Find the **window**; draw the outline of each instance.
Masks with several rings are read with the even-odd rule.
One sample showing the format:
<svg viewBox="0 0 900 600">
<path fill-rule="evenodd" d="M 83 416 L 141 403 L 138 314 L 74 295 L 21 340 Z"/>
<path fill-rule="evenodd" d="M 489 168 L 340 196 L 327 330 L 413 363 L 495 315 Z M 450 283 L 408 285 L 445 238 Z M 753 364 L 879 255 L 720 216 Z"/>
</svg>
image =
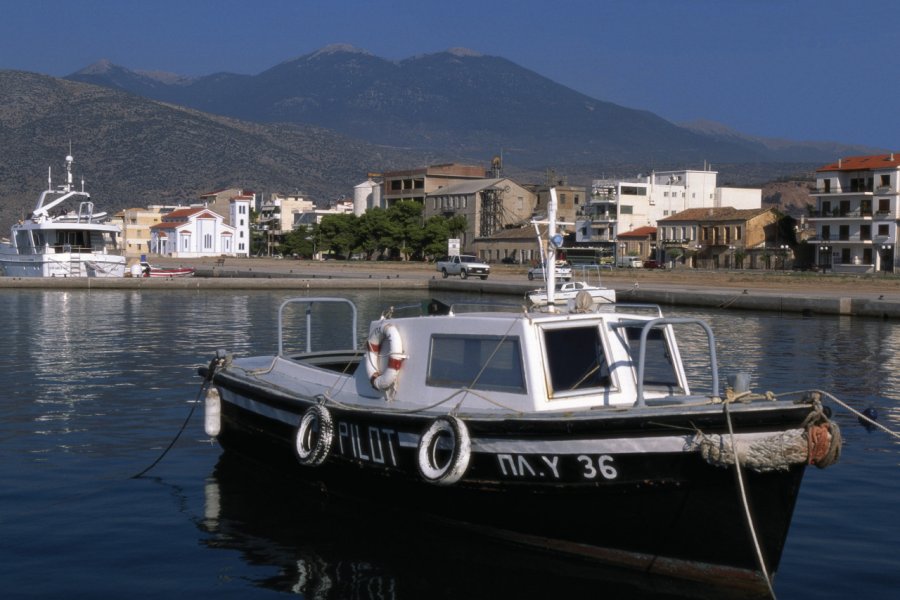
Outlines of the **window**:
<svg viewBox="0 0 900 600">
<path fill-rule="evenodd" d="M 448 334 L 437 334 L 432 336 L 426 384 L 430 386 L 455 388 L 464 387 L 475 389 L 519 393 L 525 393 L 526 389 L 519 342 L 518 337 L 452 335 Z"/>
<path fill-rule="evenodd" d="M 656 388 L 666 388 L 670 394 L 677 390 L 682 392 L 663 329 L 659 328 L 649 330 L 646 343 L 643 382 L 645 387 Z M 627 327 L 626 332 L 629 348 L 629 353 L 636 370 L 638 366 L 641 332 L 641 327 Z"/>
<path fill-rule="evenodd" d="M 890 213 L 890 200 L 882 198 L 878 202 L 878 213 Z"/>
<path fill-rule="evenodd" d="M 890 175 L 888 174 L 884 174 L 880 175 L 880 186 L 883 187 L 889 187 L 890 185 Z"/>
<path fill-rule="evenodd" d="M 850 248 L 841 248 L 841 264 L 851 264 L 851 252 Z"/>
<path fill-rule="evenodd" d="M 620 213 L 623 214 L 633 214 L 633 207 L 628 205 L 621 205 L 620 208 Z"/>
<path fill-rule="evenodd" d="M 882 236 L 889 236 L 889 225 L 885 224 L 879 224 L 878 226 L 877 235 L 881 237 Z"/>
<path fill-rule="evenodd" d="M 611 383 L 610 373 L 598 327 L 594 326 L 579 326 L 549 329 L 543 331 L 546 365 L 551 386 L 551 395 L 556 395 L 566 392 L 596 388 L 608 388 Z"/>
<path fill-rule="evenodd" d="M 821 239 L 826 241 L 831 239 L 830 226 L 828 225 L 823 225 L 821 231 Z"/>
<path fill-rule="evenodd" d="M 647 190 L 645 187 L 629 186 L 621 186 L 621 195 L 632 195 L 647 196 Z"/>
<path fill-rule="evenodd" d="M 860 241 L 867 241 L 871 240 L 871 225 L 866 224 L 860 226 Z"/>
<path fill-rule="evenodd" d="M 203 241 L 203 246 L 205 250 L 208 250 L 213 248 L 213 238 L 212 234 L 204 234 Z"/>
</svg>

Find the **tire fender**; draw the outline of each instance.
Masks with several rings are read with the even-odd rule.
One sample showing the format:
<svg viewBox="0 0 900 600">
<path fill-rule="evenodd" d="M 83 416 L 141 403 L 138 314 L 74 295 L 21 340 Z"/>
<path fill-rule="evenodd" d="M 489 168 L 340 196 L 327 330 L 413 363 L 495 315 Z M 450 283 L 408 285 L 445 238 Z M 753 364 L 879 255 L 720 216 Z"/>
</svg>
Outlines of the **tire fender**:
<svg viewBox="0 0 900 600">
<path fill-rule="evenodd" d="M 449 485 L 457 482 L 465 475 L 471 458 L 471 440 L 468 429 L 463 420 L 451 415 L 435 418 L 419 439 L 417 451 L 417 464 L 420 475 L 427 481 L 439 485 Z M 438 450 L 450 450 L 450 456 L 445 462 L 438 457 Z"/>
</svg>

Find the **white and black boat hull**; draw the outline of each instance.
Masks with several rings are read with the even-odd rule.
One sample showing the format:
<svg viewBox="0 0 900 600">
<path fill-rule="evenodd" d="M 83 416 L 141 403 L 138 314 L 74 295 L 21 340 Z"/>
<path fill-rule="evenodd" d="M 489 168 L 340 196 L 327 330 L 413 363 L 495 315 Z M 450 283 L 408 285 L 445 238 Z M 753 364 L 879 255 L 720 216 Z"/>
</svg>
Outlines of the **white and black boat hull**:
<svg viewBox="0 0 900 600">
<path fill-rule="evenodd" d="M 213 381 L 221 396 L 220 428 L 217 438 L 223 448 L 263 460 L 291 475 L 315 481 L 330 492 L 421 513 L 508 540 L 664 575 L 753 590 L 765 586 L 748 526 L 734 469 L 711 465 L 688 444 L 694 431 L 724 434 L 729 430 L 721 406 L 695 410 L 661 408 L 571 417 L 488 418 L 462 415 L 471 449 L 464 474 L 449 486 L 422 477 L 422 436 L 434 425 L 435 415 L 350 410 L 325 403 L 331 422 L 331 442 L 327 454 L 316 467 L 297 460 L 298 428 L 305 413 L 321 403 L 321 399 L 293 397 L 224 373 L 217 373 Z M 743 473 L 747 499 L 758 521 L 754 524 L 768 573 L 775 573 L 782 553 L 805 465 L 796 464 L 776 471 Z M 779 401 L 759 409 L 732 408 L 731 419 L 735 432 L 762 434 L 801 427 L 811 407 Z M 647 410 L 657 411 L 649 420 Z"/>
</svg>

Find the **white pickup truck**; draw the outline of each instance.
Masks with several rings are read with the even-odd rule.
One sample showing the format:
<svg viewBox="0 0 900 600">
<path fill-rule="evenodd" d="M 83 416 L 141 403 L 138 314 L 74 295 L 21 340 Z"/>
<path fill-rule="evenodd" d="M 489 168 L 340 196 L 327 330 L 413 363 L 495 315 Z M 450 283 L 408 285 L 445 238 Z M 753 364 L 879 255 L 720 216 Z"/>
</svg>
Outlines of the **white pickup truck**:
<svg viewBox="0 0 900 600">
<path fill-rule="evenodd" d="M 459 275 L 463 280 L 470 276 L 479 276 L 482 280 L 487 279 L 490 271 L 490 265 L 480 261 L 477 257 L 469 255 L 457 255 L 443 258 L 436 263 L 437 270 L 441 272 L 444 279 L 451 275 Z"/>
</svg>

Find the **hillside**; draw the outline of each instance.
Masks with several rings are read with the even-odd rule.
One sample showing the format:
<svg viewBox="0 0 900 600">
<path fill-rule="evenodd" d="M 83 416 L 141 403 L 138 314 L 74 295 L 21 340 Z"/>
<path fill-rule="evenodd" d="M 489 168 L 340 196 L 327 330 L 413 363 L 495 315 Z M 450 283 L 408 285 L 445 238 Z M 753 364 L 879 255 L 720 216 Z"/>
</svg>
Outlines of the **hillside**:
<svg viewBox="0 0 900 600">
<path fill-rule="evenodd" d="M 259 125 L 204 113 L 135 96 L 124 92 L 25 72 L 0 71 L 0 235 L 6 235 L 10 223 L 30 211 L 40 191 L 46 188 L 48 165 L 53 167 L 54 183 L 60 183 L 64 158 L 72 145 L 77 177 L 83 178 L 98 207 L 110 211 L 132 206 L 193 201 L 202 193 L 234 186 L 260 191 L 294 192 L 299 189 L 320 201 L 351 193 L 353 185 L 364 179 L 366 171 L 414 166 L 436 158 L 425 153 L 410 153 L 364 143 L 318 128 L 294 125 Z"/>
</svg>

